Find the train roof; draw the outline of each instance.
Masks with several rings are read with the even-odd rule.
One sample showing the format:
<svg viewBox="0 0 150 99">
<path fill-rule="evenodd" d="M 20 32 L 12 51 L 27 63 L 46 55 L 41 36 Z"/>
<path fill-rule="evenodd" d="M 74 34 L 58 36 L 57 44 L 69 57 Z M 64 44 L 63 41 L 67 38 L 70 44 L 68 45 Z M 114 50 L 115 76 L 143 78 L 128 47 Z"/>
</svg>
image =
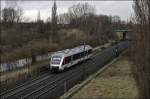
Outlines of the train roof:
<svg viewBox="0 0 150 99">
<path fill-rule="evenodd" d="M 77 53 L 82 52 L 85 50 L 88 50 L 93 48 L 89 45 L 82 45 L 71 49 L 67 49 L 59 51 L 53 53 L 52 56 L 68 56 L 73 55 Z"/>
</svg>

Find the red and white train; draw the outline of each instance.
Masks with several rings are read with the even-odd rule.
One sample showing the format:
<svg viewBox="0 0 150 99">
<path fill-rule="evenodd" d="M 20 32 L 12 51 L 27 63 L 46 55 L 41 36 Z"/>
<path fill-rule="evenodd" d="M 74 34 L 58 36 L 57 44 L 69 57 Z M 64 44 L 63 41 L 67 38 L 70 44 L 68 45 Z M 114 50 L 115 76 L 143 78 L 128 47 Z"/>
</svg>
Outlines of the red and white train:
<svg viewBox="0 0 150 99">
<path fill-rule="evenodd" d="M 62 71 L 66 68 L 68 68 L 83 61 L 91 58 L 92 54 L 92 47 L 88 45 L 81 45 L 83 46 L 79 46 L 71 49 L 68 49 L 56 52 L 51 55 L 50 64 L 50 69 L 53 71 Z"/>
</svg>

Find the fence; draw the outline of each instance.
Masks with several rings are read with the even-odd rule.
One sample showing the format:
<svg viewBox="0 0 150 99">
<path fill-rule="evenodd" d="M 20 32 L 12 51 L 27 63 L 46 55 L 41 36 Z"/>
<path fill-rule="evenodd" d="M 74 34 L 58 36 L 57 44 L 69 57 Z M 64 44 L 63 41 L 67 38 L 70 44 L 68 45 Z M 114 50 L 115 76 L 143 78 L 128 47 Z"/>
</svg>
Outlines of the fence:
<svg viewBox="0 0 150 99">
<path fill-rule="evenodd" d="M 23 58 L 25 59 L 20 59 L 13 62 L 5 63 L 1 63 L 0 66 L 0 72 L 4 72 L 16 69 L 17 68 L 19 68 L 27 66 L 32 64 L 32 58 Z M 47 54 L 36 56 L 36 61 L 40 61 L 49 59 L 51 54 L 52 53 L 49 53 Z"/>
</svg>

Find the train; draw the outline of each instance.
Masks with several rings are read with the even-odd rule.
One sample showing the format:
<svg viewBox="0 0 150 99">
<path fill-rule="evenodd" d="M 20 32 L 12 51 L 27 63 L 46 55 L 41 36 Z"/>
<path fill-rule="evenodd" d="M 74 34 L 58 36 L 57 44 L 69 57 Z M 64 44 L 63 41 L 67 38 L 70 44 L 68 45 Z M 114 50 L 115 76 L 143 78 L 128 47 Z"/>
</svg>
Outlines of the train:
<svg viewBox="0 0 150 99">
<path fill-rule="evenodd" d="M 54 72 L 58 72 L 62 71 L 67 68 L 74 66 L 74 65 L 89 59 L 91 59 L 92 55 L 92 50 L 93 48 L 89 45 L 80 45 L 82 46 L 78 46 L 76 47 L 71 49 L 67 49 L 60 51 L 58 51 L 52 54 L 50 60 L 50 70 Z"/>
</svg>

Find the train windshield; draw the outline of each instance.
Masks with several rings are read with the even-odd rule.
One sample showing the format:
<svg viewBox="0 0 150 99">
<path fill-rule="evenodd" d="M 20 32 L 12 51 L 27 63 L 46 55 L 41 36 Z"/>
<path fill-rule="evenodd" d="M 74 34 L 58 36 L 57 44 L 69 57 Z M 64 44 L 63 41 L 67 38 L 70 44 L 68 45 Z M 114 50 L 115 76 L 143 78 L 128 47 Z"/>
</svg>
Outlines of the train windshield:
<svg viewBox="0 0 150 99">
<path fill-rule="evenodd" d="M 60 64 L 61 60 L 62 57 L 60 56 L 53 56 L 51 62 L 51 64 Z"/>
</svg>

